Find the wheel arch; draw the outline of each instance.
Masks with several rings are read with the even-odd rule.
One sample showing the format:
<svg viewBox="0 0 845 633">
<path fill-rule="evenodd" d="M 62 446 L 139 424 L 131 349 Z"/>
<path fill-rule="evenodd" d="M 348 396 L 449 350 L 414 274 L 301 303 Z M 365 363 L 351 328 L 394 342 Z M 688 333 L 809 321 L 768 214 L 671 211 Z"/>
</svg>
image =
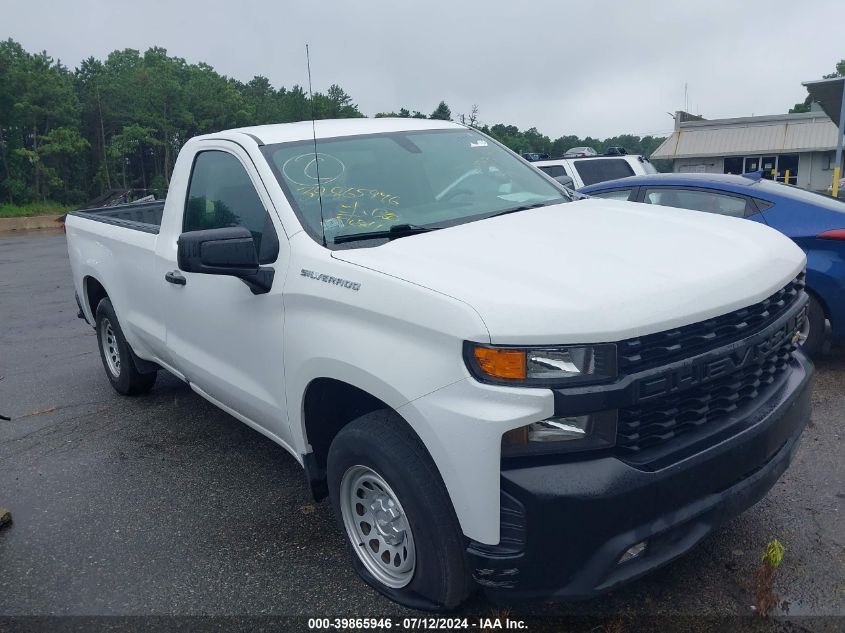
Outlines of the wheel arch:
<svg viewBox="0 0 845 633">
<path fill-rule="evenodd" d="M 102 299 L 109 297 L 104 285 L 93 275 L 86 275 L 83 279 L 83 289 L 85 302 L 91 316 L 91 323 L 95 323 L 96 310 L 97 306 Z"/>
<path fill-rule="evenodd" d="M 92 275 L 86 275 L 83 279 L 83 287 L 84 303 L 90 314 L 90 319 L 89 324 L 96 329 L 96 313 L 97 307 L 102 300 L 106 298 L 112 300 L 105 287 L 97 278 Z M 131 359 L 137 371 L 142 374 L 148 374 L 157 372 L 161 367 L 155 362 L 143 359 L 137 356 L 131 344 L 127 340 L 127 345 Z"/>
<path fill-rule="evenodd" d="M 314 499 L 318 501 L 328 496 L 326 480 L 326 466 L 329 447 L 336 436 L 347 425 L 365 414 L 379 410 L 392 411 L 407 427 L 425 448 L 425 444 L 410 424 L 391 402 L 393 398 L 374 395 L 371 390 L 336 377 L 323 376 L 313 378 L 306 386 L 301 401 L 301 425 L 304 443 L 307 452 L 303 455 L 303 463 L 310 488 Z"/>
</svg>

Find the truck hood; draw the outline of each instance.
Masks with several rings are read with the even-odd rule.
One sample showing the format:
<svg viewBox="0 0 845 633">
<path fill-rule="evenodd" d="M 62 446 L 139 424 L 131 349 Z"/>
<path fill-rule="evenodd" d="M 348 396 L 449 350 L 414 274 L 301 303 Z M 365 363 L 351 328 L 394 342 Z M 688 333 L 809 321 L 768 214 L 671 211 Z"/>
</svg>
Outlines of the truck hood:
<svg viewBox="0 0 845 633">
<path fill-rule="evenodd" d="M 648 334 L 707 319 L 758 302 L 781 288 L 799 273 L 805 265 L 805 254 L 785 236 L 756 222 L 660 206 L 595 199 L 589 199 L 500 216 L 388 242 L 378 247 L 333 251 L 335 258 L 417 284 L 467 303 L 475 309 L 487 327 L 492 343 L 531 344 L 609 342 Z"/>
</svg>

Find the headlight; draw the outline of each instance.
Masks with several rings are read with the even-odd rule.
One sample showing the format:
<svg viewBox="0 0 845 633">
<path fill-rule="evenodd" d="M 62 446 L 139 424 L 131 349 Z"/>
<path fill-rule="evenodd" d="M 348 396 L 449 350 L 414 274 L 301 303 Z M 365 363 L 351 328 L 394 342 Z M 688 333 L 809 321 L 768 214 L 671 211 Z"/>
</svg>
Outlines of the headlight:
<svg viewBox="0 0 845 633">
<path fill-rule="evenodd" d="M 615 446 L 617 418 L 617 410 L 605 410 L 585 415 L 564 417 L 554 417 L 506 432 L 502 438 L 502 456 L 507 457 L 601 449 Z"/>
<path fill-rule="evenodd" d="M 465 342 L 464 355 L 468 368 L 475 378 L 485 383 L 527 386 L 563 387 L 579 384 L 603 382 L 611 380 L 617 376 L 616 349 L 614 344 L 558 346 L 550 347 L 511 347 L 491 346 Z"/>
</svg>

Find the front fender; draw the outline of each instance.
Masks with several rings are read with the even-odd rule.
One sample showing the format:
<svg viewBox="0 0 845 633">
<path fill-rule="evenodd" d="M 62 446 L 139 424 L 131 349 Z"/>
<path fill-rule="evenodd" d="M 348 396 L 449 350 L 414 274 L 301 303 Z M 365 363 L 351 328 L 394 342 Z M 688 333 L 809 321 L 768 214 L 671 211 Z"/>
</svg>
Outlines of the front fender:
<svg viewBox="0 0 845 633">
<path fill-rule="evenodd" d="M 463 532 L 468 537 L 481 543 L 494 545 L 500 542 L 500 458 L 502 435 L 506 431 L 551 417 L 554 413 L 554 399 L 552 390 L 503 387 L 482 384 L 469 377 L 401 406 L 398 411 L 420 437 L 431 455 L 445 483 Z"/>
</svg>

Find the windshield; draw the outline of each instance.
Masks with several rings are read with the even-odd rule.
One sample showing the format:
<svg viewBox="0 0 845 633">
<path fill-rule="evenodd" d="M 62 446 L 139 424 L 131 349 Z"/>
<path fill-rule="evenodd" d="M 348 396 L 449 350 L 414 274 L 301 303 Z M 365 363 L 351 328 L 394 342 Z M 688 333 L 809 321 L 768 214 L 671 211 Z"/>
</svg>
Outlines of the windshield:
<svg viewBox="0 0 845 633">
<path fill-rule="evenodd" d="M 552 204 L 569 200 L 565 192 L 531 166 L 480 133 L 467 129 L 414 131 L 318 140 L 316 162 L 313 140 L 265 146 L 263 150 L 299 219 L 313 237 L 322 243 L 319 197 L 321 192 L 326 242 L 332 246 L 336 237 L 386 231 L 405 225 L 436 228 L 456 225 L 525 206 Z M 368 240 L 357 244 L 352 240 L 345 243 L 357 246 L 373 246 L 381 242 Z M 319 168 L 320 190 L 316 187 Z"/>
</svg>

